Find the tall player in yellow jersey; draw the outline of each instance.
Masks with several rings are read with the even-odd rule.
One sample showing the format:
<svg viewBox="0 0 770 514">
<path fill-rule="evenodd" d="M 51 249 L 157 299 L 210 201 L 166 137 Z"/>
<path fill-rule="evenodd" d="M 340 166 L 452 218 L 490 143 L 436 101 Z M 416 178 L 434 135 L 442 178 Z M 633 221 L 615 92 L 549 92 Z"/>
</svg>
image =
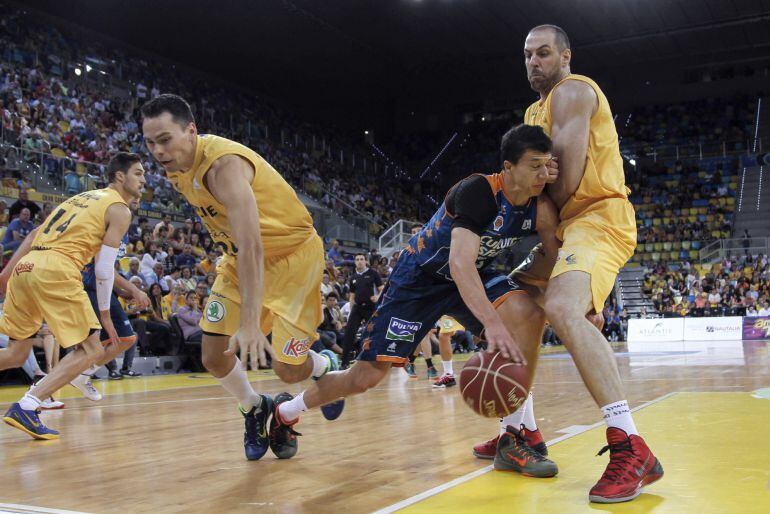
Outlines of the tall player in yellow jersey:
<svg viewBox="0 0 770 514">
<path fill-rule="evenodd" d="M 322 319 L 320 288 L 324 264 L 323 245 L 313 226 L 311 216 L 292 188 L 270 164 L 254 151 L 231 140 L 211 135 L 199 135 L 189 105 L 179 96 L 164 93 L 142 106 L 144 139 L 152 155 L 165 169 L 170 182 L 194 206 L 214 241 L 225 254 L 217 269 L 217 277 L 200 323 L 203 332 L 202 347 L 203 364 L 239 402 L 245 421 L 244 447 L 247 459 L 256 460 L 263 456 L 268 446 L 267 422 L 274 406 L 293 397 L 283 392 L 274 399 L 255 393 L 235 353 L 240 348 L 250 353 L 253 367 L 266 363 L 266 352 L 272 354 L 274 371 L 284 382 L 295 383 L 311 377 L 322 380 L 325 373 L 339 366 L 332 351 L 314 352 L 308 348 L 317 338 L 316 330 Z M 279 458 L 289 458 L 297 452 L 296 438 L 289 426 L 270 432 L 269 446 Z M 323 413 L 330 419 L 339 415 L 343 404 L 336 402 Z M 267 342 L 265 334 L 272 332 L 272 348 Z"/>
<path fill-rule="evenodd" d="M 9 349 L 0 354 L 0 370 L 15 365 L 13 355 L 28 355 L 31 344 L 44 319 L 61 347 L 75 349 L 64 357 L 56 367 L 6 412 L 3 421 L 38 439 L 56 439 L 60 434 L 42 424 L 37 415 L 41 398 L 47 398 L 92 365 L 103 360 L 105 351 L 100 340 L 100 327 L 105 329 L 113 346 L 119 346 L 119 339 L 110 317 L 110 301 L 115 275 L 114 264 L 121 241 L 129 226 L 132 216 L 127 203 L 140 197 L 145 182 L 143 169 L 138 156 L 132 156 L 133 167 L 117 169 L 114 165 L 119 159 L 113 158 L 108 167 L 109 187 L 79 194 L 65 201 L 25 240 L 7 265 L 10 272 L 0 331 L 10 338 Z M 96 286 L 100 322 L 83 287 L 81 269 L 95 257 Z M 0 277 L 0 289 L 5 289 L 7 272 Z"/>
<path fill-rule="evenodd" d="M 597 84 L 588 77 L 572 74 L 570 68 L 571 51 L 568 37 L 561 28 L 551 25 L 542 25 L 532 29 L 526 38 L 524 52 L 527 75 L 531 86 L 541 97 L 526 110 L 524 123 L 541 126 L 553 141 L 553 153 L 558 159 L 560 173 L 557 182 L 548 185 L 548 192 L 561 213 L 557 236 L 563 244 L 548 283 L 545 299 L 546 315 L 571 354 L 588 389 L 603 412 L 607 426 L 607 436 L 610 462 L 600 480 L 590 491 L 589 498 L 592 502 L 609 503 L 627 501 L 637 497 L 642 487 L 661 478 L 664 473 L 660 464 L 638 434 L 623 389 L 614 354 L 601 333 L 585 316 L 592 311 L 599 313 L 612 289 L 619 270 L 632 255 L 636 244 L 636 228 L 634 210 L 629 201 L 615 126 L 608 101 Z"/>
</svg>

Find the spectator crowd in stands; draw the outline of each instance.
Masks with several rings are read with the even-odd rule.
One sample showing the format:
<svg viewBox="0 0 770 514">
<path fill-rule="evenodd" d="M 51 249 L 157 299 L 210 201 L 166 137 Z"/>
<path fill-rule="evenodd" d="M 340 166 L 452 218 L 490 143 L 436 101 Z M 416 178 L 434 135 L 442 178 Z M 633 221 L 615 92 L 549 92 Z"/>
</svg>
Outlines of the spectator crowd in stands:
<svg viewBox="0 0 770 514">
<path fill-rule="evenodd" d="M 748 253 L 739 258 L 729 259 L 713 264 L 692 264 L 688 261 L 667 264 L 659 263 L 645 275 L 642 292 L 653 301 L 656 312 L 669 316 L 723 316 L 727 315 L 746 316 L 770 315 L 770 269 L 767 256 L 760 254 L 755 257 Z"/>
<path fill-rule="evenodd" d="M 141 208 L 190 215 L 189 209 L 173 191 L 161 168 L 154 163 L 145 150 L 138 125 L 138 106 L 161 92 L 174 92 L 188 99 L 196 115 L 199 130 L 232 138 L 258 151 L 294 186 L 336 212 L 345 215 L 362 215 L 369 218 L 371 235 L 377 235 L 400 218 L 416 219 L 425 207 L 411 184 L 404 180 L 374 180 L 374 161 L 371 151 L 332 128 L 314 126 L 298 120 L 279 107 L 233 86 L 217 87 L 201 76 L 186 74 L 183 81 L 178 70 L 117 49 L 108 49 L 69 29 L 52 25 L 0 2 L 0 111 L 3 139 L 24 150 L 23 161 L 56 169 L 50 178 L 64 193 L 74 194 L 92 185 L 88 180 L 99 180 L 99 164 L 105 163 L 113 151 L 125 151 L 145 155 L 144 165 L 149 174 Z M 367 156 L 370 168 L 365 172 L 351 173 L 350 156 L 357 152 L 359 168 Z M 384 163 L 379 161 L 379 178 L 386 179 Z M 348 157 L 343 165 L 339 158 L 340 152 Z M 5 157 L 0 154 L 0 172 Z"/>
</svg>

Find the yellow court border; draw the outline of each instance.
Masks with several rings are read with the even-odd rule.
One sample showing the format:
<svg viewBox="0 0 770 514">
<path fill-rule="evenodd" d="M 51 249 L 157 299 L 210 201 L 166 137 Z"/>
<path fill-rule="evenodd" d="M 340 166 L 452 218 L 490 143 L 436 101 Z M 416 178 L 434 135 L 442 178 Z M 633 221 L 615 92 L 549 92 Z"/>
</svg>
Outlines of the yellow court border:
<svg viewBox="0 0 770 514">
<path fill-rule="evenodd" d="M 661 461 L 667 475 L 632 502 L 610 505 L 590 504 L 586 494 L 601 474 L 607 461 L 606 453 L 602 458 L 593 457 L 605 443 L 603 422 L 593 425 L 582 432 L 570 434 L 549 442 L 550 457 L 560 466 L 559 476 L 549 479 L 528 478 L 512 473 L 494 471 L 489 466 L 426 492 L 380 510 L 376 514 L 396 512 L 413 513 L 535 513 L 539 514 L 596 512 L 639 513 L 770 513 L 770 440 L 765 429 L 770 418 L 770 400 L 753 397 L 749 392 L 684 392 L 670 394 L 636 408 L 635 420 L 646 440 Z"/>
</svg>

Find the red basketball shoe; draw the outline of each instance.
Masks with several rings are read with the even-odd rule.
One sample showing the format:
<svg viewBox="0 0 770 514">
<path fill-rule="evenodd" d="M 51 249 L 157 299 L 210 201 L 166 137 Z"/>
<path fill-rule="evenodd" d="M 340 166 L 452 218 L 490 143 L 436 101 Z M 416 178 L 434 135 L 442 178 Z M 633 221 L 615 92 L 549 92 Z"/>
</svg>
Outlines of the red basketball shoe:
<svg viewBox="0 0 770 514">
<path fill-rule="evenodd" d="M 606 432 L 608 443 L 597 455 L 601 455 L 610 450 L 610 461 L 598 482 L 589 493 L 589 501 L 599 503 L 613 503 L 629 501 L 637 497 L 641 492 L 641 488 L 660 479 L 664 473 L 660 463 L 647 446 L 643 439 L 637 435 L 628 436 L 621 428 L 609 427 Z"/>
<path fill-rule="evenodd" d="M 522 436 L 530 447 L 539 453 L 543 456 L 548 456 L 548 450 L 539 429 L 532 431 L 521 425 L 520 432 Z M 488 441 L 476 444 L 473 448 L 473 454 L 476 458 L 493 460 L 495 457 L 496 450 L 500 435 Z"/>
</svg>

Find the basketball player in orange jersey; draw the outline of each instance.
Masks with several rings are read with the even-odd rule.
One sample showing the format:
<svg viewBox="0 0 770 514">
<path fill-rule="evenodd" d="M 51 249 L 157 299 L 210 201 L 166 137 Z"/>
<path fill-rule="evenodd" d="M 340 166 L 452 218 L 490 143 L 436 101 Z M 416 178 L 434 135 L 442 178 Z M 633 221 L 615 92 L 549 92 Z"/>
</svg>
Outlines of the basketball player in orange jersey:
<svg viewBox="0 0 770 514">
<path fill-rule="evenodd" d="M 606 503 L 628 501 L 639 495 L 642 487 L 661 479 L 663 468 L 638 433 L 623 389 L 614 354 L 599 330 L 585 316 L 592 311 L 599 313 L 612 289 L 619 270 L 633 254 L 636 244 L 635 212 L 629 200 L 613 117 L 607 99 L 597 84 L 589 78 L 570 73 L 571 50 L 568 37 L 561 28 L 551 25 L 542 25 L 532 29 L 526 38 L 524 52 L 527 75 L 531 86 L 541 97 L 526 110 L 524 123 L 542 127 L 553 139 L 553 154 L 558 158 L 560 172 L 558 180 L 548 186 L 548 193 L 559 209 L 560 219 L 557 235 L 562 244 L 556 264 L 550 275 L 545 298 L 546 316 L 572 356 L 587 387 L 603 414 L 608 427 L 606 432 L 608 444 L 601 452 L 610 451 L 610 461 L 603 475 L 589 493 L 590 502 Z M 526 282 L 525 275 L 518 278 Z"/>
<path fill-rule="evenodd" d="M 47 398 L 92 365 L 104 358 L 105 352 L 99 336 L 101 327 L 105 330 L 111 343 L 118 346 L 119 338 L 110 317 L 110 303 L 115 275 L 114 264 L 121 241 L 129 226 L 132 217 L 128 204 L 133 199 L 139 199 L 145 183 L 144 172 L 138 155 L 131 158 L 134 164 L 127 169 L 115 165 L 121 153 L 108 164 L 108 188 L 80 193 L 64 202 L 34 231 L 33 239 L 28 236 L 7 265 L 12 272 L 8 283 L 3 315 L 0 321 L 0 332 L 10 337 L 9 349 L 0 352 L 0 370 L 15 365 L 13 354 L 27 355 L 32 345 L 30 338 L 36 334 L 44 318 L 60 346 L 67 348 L 74 347 L 47 376 L 30 389 L 19 402 L 13 404 L 2 418 L 4 422 L 27 433 L 37 439 L 57 439 L 60 433 L 43 425 L 37 415 L 41 398 Z M 95 272 L 100 322 L 83 287 L 81 269 L 95 256 Z M 3 275 L 0 289 L 4 289 L 7 275 Z"/>
<path fill-rule="evenodd" d="M 273 370 L 285 383 L 296 383 L 311 377 L 323 381 L 325 372 L 339 368 L 336 357 L 329 349 L 316 353 L 309 348 L 318 337 L 316 331 L 322 319 L 320 288 L 325 259 L 322 241 L 315 231 L 310 214 L 291 187 L 273 167 L 254 151 L 231 140 L 211 135 L 199 135 L 189 104 L 179 96 L 164 93 L 141 107 L 145 143 L 155 159 L 163 166 L 171 183 L 197 211 L 215 243 L 225 254 L 217 269 L 218 273 L 200 323 L 203 332 L 202 363 L 238 401 L 245 420 L 244 448 L 247 459 L 256 461 L 266 453 L 268 445 L 279 458 L 291 458 L 297 450 L 295 433 L 287 426 L 271 432 L 268 442 L 267 422 L 275 404 L 293 398 L 289 393 L 280 393 L 275 399 L 255 393 L 235 352 L 250 353 L 252 369 L 266 364 L 266 353 L 271 354 Z M 322 410 L 327 419 L 335 419 L 341 412 L 343 403 L 334 401 Z M 264 336 L 272 330 L 272 348 Z"/>
</svg>

